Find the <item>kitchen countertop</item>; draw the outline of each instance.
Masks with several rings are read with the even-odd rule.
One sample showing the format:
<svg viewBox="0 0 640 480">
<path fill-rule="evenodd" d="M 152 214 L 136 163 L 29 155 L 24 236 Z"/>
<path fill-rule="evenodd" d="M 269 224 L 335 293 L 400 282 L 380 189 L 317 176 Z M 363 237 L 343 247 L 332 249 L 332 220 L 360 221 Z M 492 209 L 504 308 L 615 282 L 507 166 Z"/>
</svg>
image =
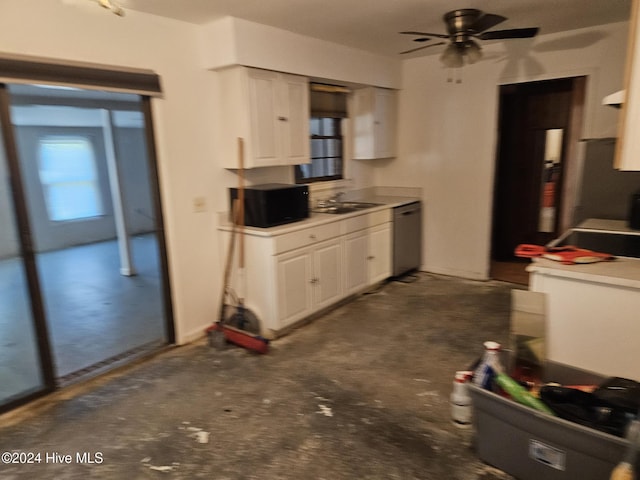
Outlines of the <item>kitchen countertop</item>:
<svg viewBox="0 0 640 480">
<path fill-rule="evenodd" d="M 598 283 L 602 283 L 629 288 L 640 289 L 640 260 L 631 258 L 619 257 L 611 261 L 606 261 L 588 264 L 584 264 L 566 265 L 556 261 L 542 258 L 534 258 L 532 262 L 526 269 L 528 272 L 567 278 Z"/>
<path fill-rule="evenodd" d="M 411 196 L 383 195 L 378 195 L 372 194 L 352 198 L 348 197 L 344 201 L 375 203 L 380 204 L 376 206 L 347 213 L 338 214 L 322 213 L 317 213 L 310 210 L 310 216 L 304 220 L 277 226 L 267 228 L 263 228 L 247 226 L 244 227 L 245 234 L 250 235 L 268 237 L 281 235 L 307 228 L 313 227 L 358 216 L 404 205 L 422 200 L 420 198 Z M 228 231 L 232 229 L 232 224 L 229 220 L 229 213 L 222 213 L 220 216 L 218 229 Z"/>
<path fill-rule="evenodd" d="M 378 203 L 387 208 L 392 208 L 404 205 L 418 201 L 421 201 L 421 199 L 417 197 L 403 196 L 381 195 L 365 195 L 365 196 L 358 198 L 347 200 L 345 201 L 351 201 L 349 200 L 357 201 L 373 203 Z"/>
<path fill-rule="evenodd" d="M 590 218 L 581 223 L 576 227 L 572 229 L 575 231 L 582 231 L 605 232 L 613 234 L 640 235 L 640 230 L 635 230 L 628 227 L 628 222 L 624 220 L 614 220 L 606 219 Z"/>
</svg>

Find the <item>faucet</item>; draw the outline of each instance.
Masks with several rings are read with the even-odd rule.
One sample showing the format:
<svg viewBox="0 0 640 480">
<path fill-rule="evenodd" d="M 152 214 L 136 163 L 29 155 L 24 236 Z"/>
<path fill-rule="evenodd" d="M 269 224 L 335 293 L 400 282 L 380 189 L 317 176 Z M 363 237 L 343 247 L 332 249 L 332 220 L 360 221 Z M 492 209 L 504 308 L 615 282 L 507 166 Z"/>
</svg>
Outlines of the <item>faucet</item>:
<svg viewBox="0 0 640 480">
<path fill-rule="evenodd" d="M 335 203 L 339 203 L 342 202 L 342 198 L 344 197 L 344 192 L 337 192 L 334 196 L 329 199 L 329 202 Z"/>
<path fill-rule="evenodd" d="M 342 202 L 342 199 L 344 195 L 344 192 L 339 192 L 328 198 L 324 199 L 319 199 L 317 202 L 317 207 L 320 208 L 325 208 L 333 205 L 334 206 L 337 204 Z"/>
</svg>

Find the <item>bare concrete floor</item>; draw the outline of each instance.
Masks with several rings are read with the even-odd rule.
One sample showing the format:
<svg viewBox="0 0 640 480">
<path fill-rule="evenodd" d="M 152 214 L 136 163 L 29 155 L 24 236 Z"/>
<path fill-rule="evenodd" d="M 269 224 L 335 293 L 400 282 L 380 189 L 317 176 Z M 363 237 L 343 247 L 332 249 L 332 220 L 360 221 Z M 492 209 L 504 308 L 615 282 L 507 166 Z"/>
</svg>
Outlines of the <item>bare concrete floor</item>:
<svg viewBox="0 0 640 480">
<path fill-rule="evenodd" d="M 472 431 L 456 428 L 450 420 L 449 396 L 455 371 L 463 368 L 481 354 L 483 340 L 507 341 L 511 291 L 516 285 L 499 282 L 477 282 L 421 273 L 415 283 L 392 282 L 271 343 L 271 351 L 263 357 L 235 347 L 215 351 L 203 341 L 170 350 L 126 370 L 52 396 L 41 405 L 0 417 L 0 452 L 40 452 L 40 463 L 25 465 L 0 463 L 0 479 L 24 479 L 261 479 L 405 479 L 490 480 L 511 478 L 481 462 L 474 453 Z"/>
</svg>

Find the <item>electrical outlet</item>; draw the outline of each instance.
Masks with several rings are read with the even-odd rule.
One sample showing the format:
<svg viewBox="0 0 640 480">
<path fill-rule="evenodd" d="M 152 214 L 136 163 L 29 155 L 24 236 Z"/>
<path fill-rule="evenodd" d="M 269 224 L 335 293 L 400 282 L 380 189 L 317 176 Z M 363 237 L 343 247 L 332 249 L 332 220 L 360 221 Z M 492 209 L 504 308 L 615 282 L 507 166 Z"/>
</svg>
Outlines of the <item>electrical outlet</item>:
<svg viewBox="0 0 640 480">
<path fill-rule="evenodd" d="M 205 212 L 207 208 L 206 205 L 206 201 L 205 197 L 194 197 L 193 202 L 193 208 L 195 213 Z"/>
</svg>

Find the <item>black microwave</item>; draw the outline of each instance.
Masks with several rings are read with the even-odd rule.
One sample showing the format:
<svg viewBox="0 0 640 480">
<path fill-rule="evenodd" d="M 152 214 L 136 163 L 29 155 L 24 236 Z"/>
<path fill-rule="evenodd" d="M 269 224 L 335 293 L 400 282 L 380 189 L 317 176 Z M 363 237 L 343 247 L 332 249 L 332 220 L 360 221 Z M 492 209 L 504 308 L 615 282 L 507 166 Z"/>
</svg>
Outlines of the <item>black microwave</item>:
<svg viewBox="0 0 640 480">
<path fill-rule="evenodd" d="M 308 185 L 297 185 L 272 183 L 252 186 L 244 188 L 244 225 L 249 226 L 260 227 L 264 228 L 298 221 L 309 217 Z M 238 197 L 239 188 L 230 188 L 230 206 L 234 206 L 234 202 Z"/>
</svg>

